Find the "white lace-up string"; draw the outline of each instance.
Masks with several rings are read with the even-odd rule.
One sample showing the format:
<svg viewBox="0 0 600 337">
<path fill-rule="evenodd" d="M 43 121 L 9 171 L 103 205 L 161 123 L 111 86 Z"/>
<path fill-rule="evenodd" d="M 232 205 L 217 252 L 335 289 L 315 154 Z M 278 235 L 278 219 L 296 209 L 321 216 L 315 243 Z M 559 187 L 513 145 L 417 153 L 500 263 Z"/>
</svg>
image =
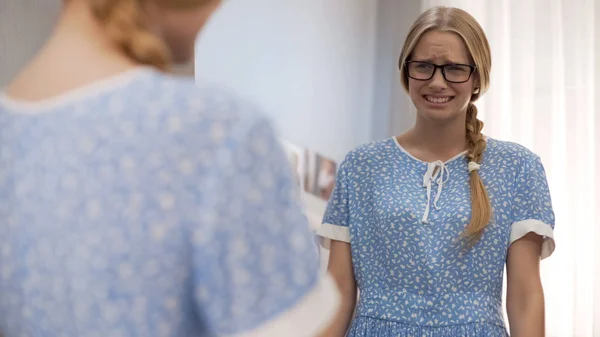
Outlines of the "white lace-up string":
<svg viewBox="0 0 600 337">
<path fill-rule="evenodd" d="M 436 194 L 433 205 L 434 205 L 435 209 L 439 209 L 437 204 L 441 195 L 443 188 L 443 186 L 450 177 L 450 174 L 445 164 L 441 161 L 436 161 L 428 164 L 428 168 L 424 176 L 423 181 L 423 185 L 427 191 L 427 203 L 422 221 L 424 223 L 428 223 L 429 216 L 430 210 L 431 199 L 432 185 L 434 182 L 438 185 Z"/>
</svg>

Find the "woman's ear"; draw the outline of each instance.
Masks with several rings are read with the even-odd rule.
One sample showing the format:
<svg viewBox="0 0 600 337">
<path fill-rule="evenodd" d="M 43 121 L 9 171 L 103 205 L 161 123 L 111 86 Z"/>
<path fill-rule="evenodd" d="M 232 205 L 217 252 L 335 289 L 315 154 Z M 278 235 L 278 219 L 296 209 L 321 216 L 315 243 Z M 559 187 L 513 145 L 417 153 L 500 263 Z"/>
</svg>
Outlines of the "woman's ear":
<svg viewBox="0 0 600 337">
<path fill-rule="evenodd" d="M 473 94 L 479 94 L 480 90 L 480 81 L 478 76 L 475 76 L 473 83 L 474 83 L 473 92 Z"/>
</svg>

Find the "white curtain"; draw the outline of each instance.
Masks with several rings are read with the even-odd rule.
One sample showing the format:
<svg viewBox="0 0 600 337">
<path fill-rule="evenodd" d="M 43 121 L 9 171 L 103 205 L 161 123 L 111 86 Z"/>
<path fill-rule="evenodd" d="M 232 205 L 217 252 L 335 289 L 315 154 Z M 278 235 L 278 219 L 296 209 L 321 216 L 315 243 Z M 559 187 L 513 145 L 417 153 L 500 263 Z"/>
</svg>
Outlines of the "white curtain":
<svg viewBox="0 0 600 337">
<path fill-rule="evenodd" d="M 524 145 L 541 156 L 547 171 L 556 217 L 555 235 L 557 246 L 554 255 L 542 262 L 542 274 L 546 297 L 546 313 L 547 335 L 553 337 L 600 337 L 600 200 L 600 126 L 600 2 L 590 0 L 422 0 L 422 10 L 438 4 L 462 8 L 472 14 L 482 25 L 489 39 L 493 54 L 492 81 L 491 89 L 478 104 L 485 126 L 484 133 L 498 139 L 514 141 Z"/>
</svg>

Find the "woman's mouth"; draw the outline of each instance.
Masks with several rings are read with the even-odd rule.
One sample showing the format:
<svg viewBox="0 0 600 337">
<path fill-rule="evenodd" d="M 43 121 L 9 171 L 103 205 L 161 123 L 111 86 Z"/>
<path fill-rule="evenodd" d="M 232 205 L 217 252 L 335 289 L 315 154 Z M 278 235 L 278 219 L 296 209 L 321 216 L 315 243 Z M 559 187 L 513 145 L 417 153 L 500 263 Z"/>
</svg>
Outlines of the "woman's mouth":
<svg viewBox="0 0 600 337">
<path fill-rule="evenodd" d="M 455 97 L 453 96 L 437 96 L 423 95 L 424 99 L 431 103 L 436 104 L 444 104 L 449 102 Z"/>
</svg>

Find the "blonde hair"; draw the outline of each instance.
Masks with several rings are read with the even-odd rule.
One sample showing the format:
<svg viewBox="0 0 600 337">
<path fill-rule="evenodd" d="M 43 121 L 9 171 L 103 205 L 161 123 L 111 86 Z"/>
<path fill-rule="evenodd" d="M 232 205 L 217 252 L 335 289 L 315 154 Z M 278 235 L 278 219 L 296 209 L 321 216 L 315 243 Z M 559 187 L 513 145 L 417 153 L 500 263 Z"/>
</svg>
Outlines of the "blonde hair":
<svg viewBox="0 0 600 337">
<path fill-rule="evenodd" d="M 171 54 L 165 42 L 151 31 L 150 23 L 144 10 L 148 3 L 153 2 L 164 7 L 183 9 L 196 7 L 207 3 L 212 0 L 87 0 L 91 6 L 92 12 L 95 17 L 103 27 L 108 38 L 114 43 L 130 58 L 140 64 L 149 65 L 162 70 L 167 70 L 171 63 Z"/>
<path fill-rule="evenodd" d="M 468 148 L 467 161 L 481 164 L 486 146 L 486 140 L 481 132 L 484 125 L 477 117 L 477 108 L 473 103 L 488 90 L 490 81 L 491 61 L 491 53 L 488 41 L 482 28 L 470 14 L 458 8 L 440 7 L 433 7 L 421 14 L 411 28 L 404 44 L 399 62 L 402 84 L 407 92 L 409 81 L 405 65 L 422 35 L 427 32 L 433 30 L 452 32 L 460 36 L 468 49 L 471 59 L 476 67 L 475 74 L 476 88 L 471 98 L 466 115 L 466 133 Z M 471 219 L 462 236 L 471 245 L 479 240 L 492 217 L 492 209 L 489 197 L 479 173 L 476 169 L 470 173 L 470 185 L 472 212 Z"/>
</svg>

